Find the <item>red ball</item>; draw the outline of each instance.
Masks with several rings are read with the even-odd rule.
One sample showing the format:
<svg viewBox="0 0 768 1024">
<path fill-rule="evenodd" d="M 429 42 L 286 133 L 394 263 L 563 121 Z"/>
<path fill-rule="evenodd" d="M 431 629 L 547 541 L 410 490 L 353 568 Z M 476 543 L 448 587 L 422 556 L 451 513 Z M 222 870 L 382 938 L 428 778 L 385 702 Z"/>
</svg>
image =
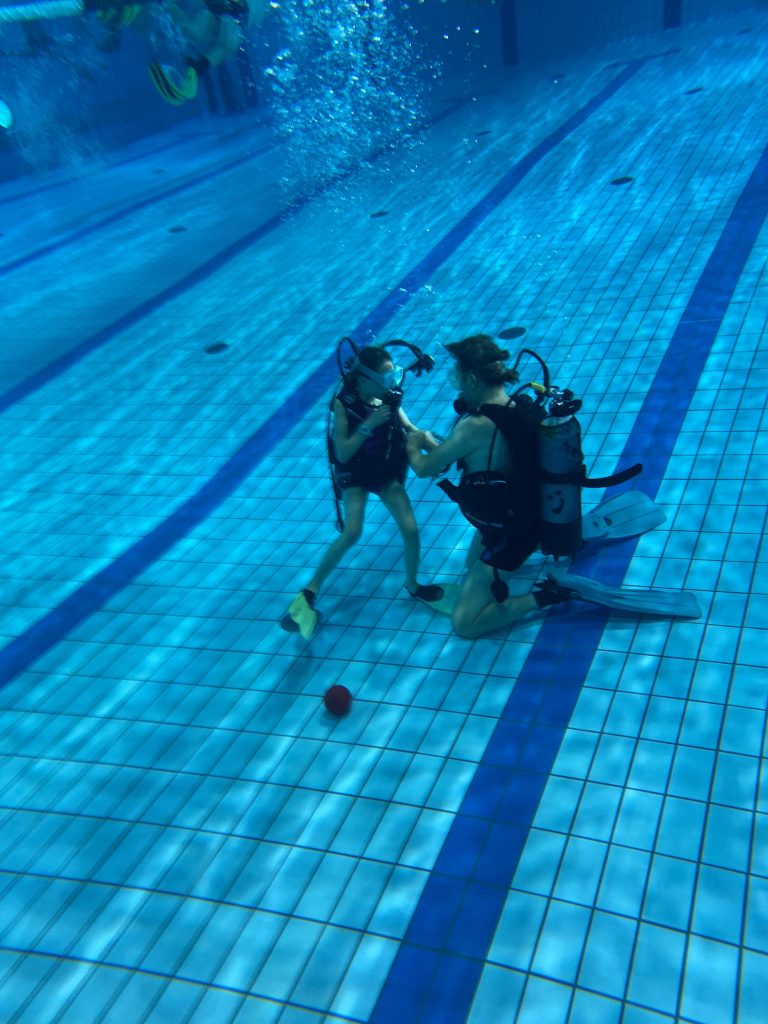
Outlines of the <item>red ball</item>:
<svg viewBox="0 0 768 1024">
<path fill-rule="evenodd" d="M 349 690 L 343 685 L 337 684 L 329 688 L 326 692 L 323 699 L 327 710 L 333 714 L 338 716 L 342 716 L 348 713 L 352 702 L 352 696 Z"/>
</svg>

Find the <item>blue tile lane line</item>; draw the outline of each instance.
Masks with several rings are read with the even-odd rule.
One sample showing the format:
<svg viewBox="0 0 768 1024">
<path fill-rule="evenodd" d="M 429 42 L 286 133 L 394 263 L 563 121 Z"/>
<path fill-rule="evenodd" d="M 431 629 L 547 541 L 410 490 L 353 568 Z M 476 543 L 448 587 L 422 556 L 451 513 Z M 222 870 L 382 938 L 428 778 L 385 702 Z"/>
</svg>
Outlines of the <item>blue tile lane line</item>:
<svg viewBox="0 0 768 1024">
<path fill-rule="evenodd" d="M 627 64 L 621 72 L 586 104 L 572 115 L 558 128 L 545 138 L 507 172 L 476 206 L 472 208 L 404 279 L 363 323 L 361 337 L 367 342 L 382 327 L 382 318 L 388 322 L 430 278 L 445 261 L 498 206 L 524 178 L 528 173 L 613 96 L 625 84 L 641 70 L 650 58 L 641 58 Z"/>
<path fill-rule="evenodd" d="M 99 220 L 85 226 L 56 241 L 41 247 L 25 255 L 0 265 L 0 277 L 11 273 L 70 244 L 83 239 L 105 228 L 113 225 L 143 210 L 230 171 L 237 167 L 256 159 L 275 147 L 270 143 L 201 173 L 179 184 L 140 200 Z M 429 127 L 447 115 L 445 111 L 429 122 Z M 453 113 L 455 106 L 448 109 Z"/>
<path fill-rule="evenodd" d="M 92 353 L 111 341 L 122 332 L 156 311 L 164 305 L 205 280 L 223 266 L 281 225 L 286 215 L 278 214 L 217 254 L 170 286 L 148 299 L 4 393 L 0 398 L 0 414 L 45 386 Z"/>
<path fill-rule="evenodd" d="M 220 132 L 197 132 L 186 135 L 177 136 L 152 148 L 122 159 L 106 164 L 106 170 L 109 171 L 145 160 L 160 153 L 206 137 L 221 139 Z M 14 203 L 55 190 L 65 187 L 79 180 L 83 175 L 73 175 L 67 178 L 36 185 L 27 191 L 0 197 L 0 206 Z M 250 124 L 244 127 L 228 133 L 224 137 L 224 141 L 228 142 L 244 134 L 250 133 L 262 127 L 258 122 L 254 125 Z"/>
<path fill-rule="evenodd" d="M 24 380 L 0 396 L 0 414 L 46 385 L 90 354 L 111 341 L 122 332 L 203 281 L 302 210 L 321 190 L 303 197 L 204 263 L 172 285 L 153 296 Z M 469 98 L 453 103 L 415 130 L 413 134 L 419 134 L 456 112 L 469 102 Z M 329 187 L 350 174 L 352 170 L 340 174 L 329 183 Z M 382 148 L 369 157 L 369 162 L 376 160 L 386 151 Z"/>
<path fill-rule="evenodd" d="M 0 688 L 10 682 L 164 554 L 226 500 L 296 424 L 295 409 L 312 408 L 336 380 L 338 371 L 334 352 L 232 456 L 211 479 L 168 518 L 0 651 Z M 371 338 L 408 302 L 469 235 L 487 218 L 533 166 L 551 152 L 560 141 L 579 126 L 645 65 L 645 59 L 632 62 L 589 102 L 533 150 L 538 159 L 526 155 L 490 191 L 381 302 L 353 332 L 356 338 Z M 79 348 L 52 364 L 58 373 L 81 357 Z M 228 253 L 247 247 L 258 232 L 266 232 L 275 219 L 229 248 Z M 187 287 L 210 272 L 210 262 L 186 277 Z M 7 408 L 14 393 L 34 389 L 26 382 L 0 400 L 0 411 Z M 139 308 L 145 312 L 161 303 L 173 287 Z M 50 366 L 31 378 L 32 383 L 55 375 Z M 134 310 L 122 319 L 124 327 L 144 314 Z M 109 328 L 100 334 L 111 336 L 115 328 Z M 212 261 L 218 264 L 225 256 L 221 254 Z M 87 344 L 97 347 L 92 338 Z"/>
<path fill-rule="evenodd" d="M 49 243 L 4 264 L 0 265 L 0 277 L 11 273 L 70 244 L 83 239 L 105 228 L 113 225 L 139 212 L 229 171 L 262 155 L 273 147 L 268 143 L 253 151 L 235 158 L 190 178 L 183 182 L 135 202 L 107 216 L 82 227 L 53 242 Z"/>
<path fill-rule="evenodd" d="M 552 608 L 525 664 L 448 835 L 379 998 L 370 1023 L 462 1024 L 466 1019 L 536 810 L 609 615 L 603 608 L 583 612 Z M 642 489 L 656 496 L 687 411 L 737 283 L 768 213 L 768 151 L 766 147 L 738 200 L 697 283 L 638 416 L 619 463 L 643 461 Z M 598 572 L 602 581 L 621 584 L 637 541 L 601 547 Z M 593 556 L 588 553 L 574 562 L 583 575 Z"/>
</svg>

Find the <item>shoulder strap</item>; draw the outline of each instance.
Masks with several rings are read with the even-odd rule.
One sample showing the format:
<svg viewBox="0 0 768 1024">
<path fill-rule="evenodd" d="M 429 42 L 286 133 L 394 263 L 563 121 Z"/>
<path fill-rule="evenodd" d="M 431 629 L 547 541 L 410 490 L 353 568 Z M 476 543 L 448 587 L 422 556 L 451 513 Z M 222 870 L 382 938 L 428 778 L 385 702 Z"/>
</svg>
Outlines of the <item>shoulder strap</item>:
<svg viewBox="0 0 768 1024">
<path fill-rule="evenodd" d="M 340 402 L 347 413 L 359 420 L 365 419 L 365 414 L 362 406 L 363 404 L 354 388 L 345 382 L 335 396 Z"/>
<path fill-rule="evenodd" d="M 539 405 L 529 401 L 516 401 L 514 405 L 503 406 L 492 404 L 487 404 L 480 407 L 479 412 L 489 418 L 506 442 L 513 460 L 512 478 L 527 485 L 521 490 L 519 500 L 525 500 L 538 508 L 538 489 L 541 470 L 539 446 L 540 447 L 539 424 L 546 414 Z"/>
<path fill-rule="evenodd" d="M 477 411 L 491 420 L 501 432 L 519 436 L 522 429 L 535 429 L 546 416 L 546 412 L 543 408 L 532 402 L 522 402 L 518 399 L 511 405 L 483 404 Z"/>
</svg>

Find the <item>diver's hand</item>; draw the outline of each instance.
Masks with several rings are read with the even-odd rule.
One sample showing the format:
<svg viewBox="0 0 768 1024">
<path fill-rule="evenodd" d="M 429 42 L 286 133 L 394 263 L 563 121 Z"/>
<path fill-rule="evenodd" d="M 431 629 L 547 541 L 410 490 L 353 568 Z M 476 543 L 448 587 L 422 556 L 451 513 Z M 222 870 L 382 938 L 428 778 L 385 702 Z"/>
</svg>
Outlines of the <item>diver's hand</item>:
<svg viewBox="0 0 768 1024">
<path fill-rule="evenodd" d="M 411 467 L 420 475 L 418 470 L 421 461 L 428 457 L 423 452 L 430 453 L 444 444 L 444 439 L 438 439 L 429 431 L 424 431 L 416 428 L 409 432 L 407 439 L 407 451 Z M 450 467 L 450 461 L 436 472 L 430 474 L 434 476 L 443 475 Z"/>
<path fill-rule="evenodd" d="M 421 452 L 428 446 L 427 433 L 419 429 L 414 429 L 408 432 L 407 441 L 407 445 L 408 449 L 417 452 Z"/>
<path fill-rule="evenodd" d="M 391 407 L 385 403 L 375 407 L 373 411 L 367 418 L 365 422 L 370 429 L 372 431 L 383 425 L 389 421 L 391 417 Z"/>
<path fill-rule="evenodd" d="M 409 432 L 408 438 L 419 451 L 423 451 L 430 452 L 439 446 L 441 442 L 430 432 L 415 428 Z"/>
</svg>

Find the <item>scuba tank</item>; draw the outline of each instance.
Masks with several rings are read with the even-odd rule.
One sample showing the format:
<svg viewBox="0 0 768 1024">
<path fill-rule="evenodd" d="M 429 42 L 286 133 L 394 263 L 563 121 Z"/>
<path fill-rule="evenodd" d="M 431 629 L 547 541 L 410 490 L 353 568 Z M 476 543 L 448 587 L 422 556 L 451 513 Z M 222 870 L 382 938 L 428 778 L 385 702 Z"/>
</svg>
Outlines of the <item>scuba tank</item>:
<svg viewBox="0 0 768 1024">
<path fill-rule="evenodd" d="M 581 488 L 585 485 L 586 475 L 581 445 L 581 427 L 575 416 L 582 403 L 574 397 L 572 391 L 549 388 L 551 400 L 547 414 L 539 425 L 540 508 L 540 544 L 543 554 L 552 554 L 555 558 L 575 556 L 582 543 Z"/>
<path fill-rule="evenodd" d="M 542 552 L 556 558 L 574 556 L 583 544 L 582 528 L 581 493 L 583 488 L 600 488 L 622 483 L 640 473 L 643 467 L 639 464 L 606 477 L 588 479 L 583 459 L 580 425 L 575 415 L 581 408 L 582 402 L 572 391 L 552 385 L 548 366 L 534 350 L 524 349 L 518 354 L 514 367 L 515 371 L 524 355 L 532 356 L 542 367 L 544 384 L 532 381 L 521 386 L 512 397 L 524 410 L 527 418 L 535 417 L 538 421 L 538 480 L 540 511 L 540 547 Z M 536 396 L 535 401 L 522 393 L 530 389 Z"/>
</svg>

